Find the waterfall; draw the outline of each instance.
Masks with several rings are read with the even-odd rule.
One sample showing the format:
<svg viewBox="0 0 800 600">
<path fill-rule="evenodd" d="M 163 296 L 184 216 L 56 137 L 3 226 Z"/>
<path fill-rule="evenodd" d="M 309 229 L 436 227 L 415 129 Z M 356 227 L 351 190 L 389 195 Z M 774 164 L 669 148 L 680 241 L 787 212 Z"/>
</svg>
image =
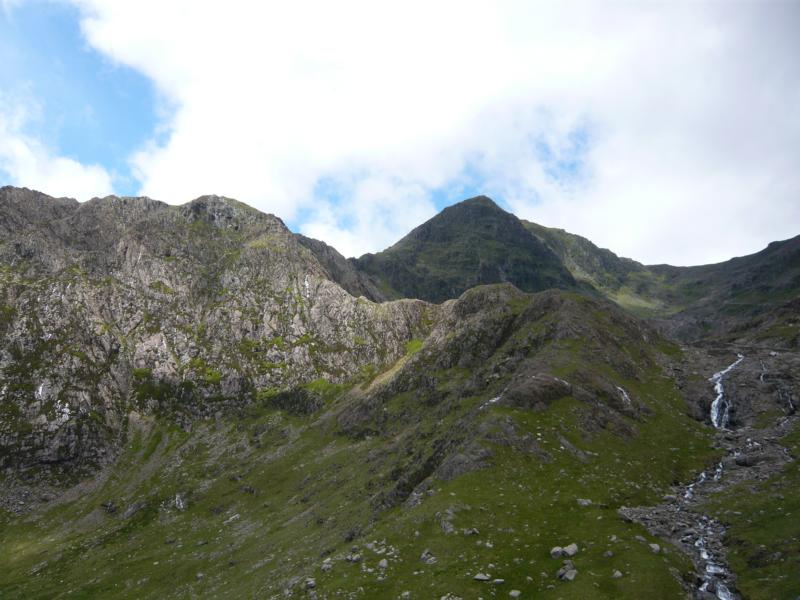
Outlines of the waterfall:
<svg viewBox="0 0 800 600">
<path fill-rule="evenodd" d="M 723 370 L 716 373 L 709 379 L 714 385 L 716 397 L 711 406 L 711 421 L 713 426 L 718 429 L 726 428 L 729 422 L 730 404 L 724 395 L 723 380 L 726 375 L 742 362 L 745 357 L 741 354 L 737 354 L 737 360 L 733 363 Z"/>
</svg>

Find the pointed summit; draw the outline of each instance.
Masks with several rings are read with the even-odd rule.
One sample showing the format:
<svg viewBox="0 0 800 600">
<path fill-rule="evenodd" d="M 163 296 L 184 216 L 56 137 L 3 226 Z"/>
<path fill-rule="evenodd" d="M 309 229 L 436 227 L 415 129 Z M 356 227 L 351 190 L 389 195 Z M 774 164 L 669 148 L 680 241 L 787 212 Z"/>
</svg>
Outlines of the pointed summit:
<svg viewBox="0 0 800 600">
<path fill-rule="evenodd" d="M 483 195 L 479 195 L 462 201 L 456 204 L 449 208 L 457 207 L 466 205 L 467 206 L 478 205 L 499 210 L 502 210 L 492 199 L 487 196 Z"/>
<path fill-rule="evenodd" d="M 550 288 L 571 288 L 575 286 L 574 280 L 555 254 L 527 230 L 515 216 L 505 211 L 487 196 L 477 196 L 448 207 L 431 219 L 418 227 L 390 248 L 377 254 L 368 254 L 356 260 L 357 267 L 373 277 L 388 297 L 413 297 L 435 302 L 457 297 L 466 290 L 476 285 L 505 282 L 511 283 L 524 291 L 538 291 Z"/>
</svg>

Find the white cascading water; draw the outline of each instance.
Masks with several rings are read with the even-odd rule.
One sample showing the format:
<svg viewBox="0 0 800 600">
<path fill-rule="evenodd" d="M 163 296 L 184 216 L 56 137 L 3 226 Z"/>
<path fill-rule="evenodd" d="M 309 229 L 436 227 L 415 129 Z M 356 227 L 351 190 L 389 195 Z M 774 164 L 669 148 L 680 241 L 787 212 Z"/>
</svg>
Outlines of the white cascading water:
<svg viewBox="0 0 800 600">
<path fill-rule="evenodd" d="M 700 590 L 712 594 L 719 600 L 733 600 L 737 597 L 725 584 L 722 580 L 726 578 L 728 573 L 723 565 L 707 545 L 706 537 L 716 522 L 705 517 L 701 517 L 700 521 L 696 523 L 696 528 L 699 534 L 694 544 L 704 568 Z M 718 429 L 725 429 L 729 423 L 731 403 L 725 397 L 723 382 L 725 376 L 738 366 L 746 358 L 741 354 L 737 354 L 737 360 L 726 368 L 714 374 L 709 380 L 713 383 L 716 397 L 711 406 L 710 416 L 713 426 Z M 695 482 L 687 486 L 684 495 L 684 503 L 690 502 L 694 498 L 696 486 L 704 485 L 708 480 L 707 472 L 702 472 Z M 722 461 L 717 464 L 713 474 L 713 481 L 717 482 L 722 479 L 724 472 L 724 465 Z"/>
<path fill-rule="evenodd" d="M 745 357 L 741 354 L 737 354 L 737 360 L 733 363 L 723 370 L 716 373 L 709 379 L 714 385 L 716 397 L 712 403 L 710 413 L 712 425 L 718 429 L 723 429 L 727 427 L 729 420 L 730 404 L 725 397 L 724 393 L 723 382 L 724 377 L 742 362 Z"/>
</svg>

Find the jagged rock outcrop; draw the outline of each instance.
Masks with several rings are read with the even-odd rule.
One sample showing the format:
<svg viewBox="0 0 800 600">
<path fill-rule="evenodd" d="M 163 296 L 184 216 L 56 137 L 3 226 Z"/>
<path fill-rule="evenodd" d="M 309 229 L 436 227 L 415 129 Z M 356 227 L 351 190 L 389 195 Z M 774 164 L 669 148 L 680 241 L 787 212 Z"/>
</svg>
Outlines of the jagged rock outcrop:
<svg viewBox="0 0 800 600">
<path fill-rule="evenodd" d="M 0 459 L 2 465 L 48 463 L 78 460 L 94 464 L 108 458 L 129 410 L 168 413 L 183 421 L 265 398 L 320 378 L 332 383 L 355 377 L 364 366 L 391 363 L 404 353 L 407 342 L 427 329 L 436 309 L 414 299 L 382 304 L 352 296 L 338 285 L 315 256 L 279 220 L 226 197 L 206 196 L 177 208 L 146 198 L 102 198 L 81 204 L 15 188 L 1 188 L 0 197 L 2 240 L 0 244 L 0 401 L 4 415 L 0 425 Z"/>
</svg>

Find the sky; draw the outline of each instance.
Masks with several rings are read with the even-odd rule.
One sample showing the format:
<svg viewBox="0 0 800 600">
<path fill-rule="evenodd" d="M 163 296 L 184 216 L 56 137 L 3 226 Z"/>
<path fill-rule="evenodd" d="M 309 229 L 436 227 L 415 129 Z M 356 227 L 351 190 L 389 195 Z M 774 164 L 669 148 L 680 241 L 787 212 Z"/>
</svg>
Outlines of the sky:
<svg viewBox="0 0 800 600">
<path fill-rule="evenodd" d="M 449 204 L 483 193 L 519 217 L 586 236 L 598 245 L 648 264 L 701 265 L 755 252 L 771 241 L 800 235 L 800 1 L 721 2 L 423 1 L 325 1 L 0 0 L 0 183 L 30 187 L 55 196 L 145 195 L 177 205 L 207 193 L 229 196 L 281 217 L 291 229 L 328 242 L 348 257 L 381 250 Z"/>
</svg>

